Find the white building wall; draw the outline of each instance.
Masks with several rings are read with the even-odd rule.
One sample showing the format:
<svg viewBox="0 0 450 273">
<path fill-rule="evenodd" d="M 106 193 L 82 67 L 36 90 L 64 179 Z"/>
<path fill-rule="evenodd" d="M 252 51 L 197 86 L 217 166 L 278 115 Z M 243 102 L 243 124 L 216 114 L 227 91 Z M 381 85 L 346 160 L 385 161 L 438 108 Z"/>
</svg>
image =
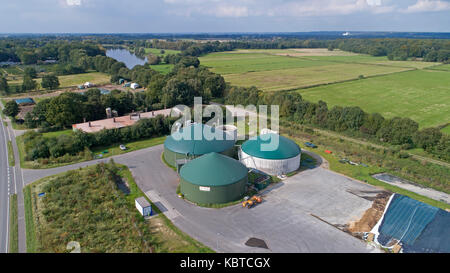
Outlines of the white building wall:
<svg viewBox="0 0 450 273">
<path fill-rule="evenodd" d="M 138 210 L 142 216 L 143 214 L 144 216 L 144 212 L 142 207 L 135 199 L 135 205 Z"/>
<path fill-rule="evenodd" d="M 244 152 L 245 151 L 240 150 L 240 158 L 242 163 L 249 168 L 257 169 L 272 175 L 286 174 L 297 170 L 300 166 L 301 153 L 297 156 L 292 158 L 279 160 L 265 159 L 251 156 Z"/>
</svg>

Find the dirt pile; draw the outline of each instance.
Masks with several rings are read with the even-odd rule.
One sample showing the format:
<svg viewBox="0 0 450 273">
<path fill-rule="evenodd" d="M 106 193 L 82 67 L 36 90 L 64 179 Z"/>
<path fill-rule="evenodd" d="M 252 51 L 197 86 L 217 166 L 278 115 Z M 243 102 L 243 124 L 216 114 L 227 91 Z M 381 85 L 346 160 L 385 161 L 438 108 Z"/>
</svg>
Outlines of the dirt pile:
<svg viewBox="0 0 450 273">
<path fill-rule="evenodd" d="M 365 211 L 365 212 L 361 219 L 357 221 L 350 222 L 345 230 L 355 235 L 365 232 L 369 232 L 376 224 L 381 218 L 385 209 L 387 203 L 392 193 L 384 191 L 378 194 L 373 202 L 372 207 Z"/>
</svg>

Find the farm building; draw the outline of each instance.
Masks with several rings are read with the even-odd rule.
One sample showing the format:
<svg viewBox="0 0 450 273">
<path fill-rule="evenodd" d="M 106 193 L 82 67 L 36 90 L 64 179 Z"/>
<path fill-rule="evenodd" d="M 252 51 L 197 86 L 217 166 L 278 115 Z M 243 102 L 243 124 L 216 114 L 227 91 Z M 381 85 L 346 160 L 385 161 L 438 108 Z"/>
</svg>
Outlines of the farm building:
<svg viewBox="0 0 450 273">
<path fill-rule="evenodd" d="M 148 112 L 140 113 L 134 113 L 129 115 L 117 117 L 112 117 L 105 119 L 75 124 L 71 125 L 74 131 L 79 130 L 88 133 L 93 133 L 98 132 L 104 129 L 117 129 L 133 125 L 141 119 L 149 118 L 153 118 L 159 115 L 162 115 L 166 117 L 171 115 L 172 110 L 178 113 L 175 108 L 171 109 L 166 109 Z M 109 107 L 107 110 L 107 116 L 112 116 L 112 111 Z"/>
<path fill-rule="evenodd" d="M 254 168 L 265 172 L 274 175 L 286 174 L 296 170 L 300 167 L 301 149 L 295 142 L 285 137 L 271 133 L 257 136 L 250 139 L 243 143 L 240 152 L 240 159 L 243 164 L 250 168 Z M 275 146 L 273 147 L 267 146 L 272 142 Z M 278 137 L 278 142 L 274 139 Z"/>
<path fill-rule="evenodd" d="M 84 88 L 89 88 L 95 86 L 93 84 L 89 82 L 86 82 L 83 84 Z"/>
<path fill-rule="evenodd" d="M 135 205 L 138 210 L 142 216 L 147 217 L 145 216 L 150 216 L 152 211 L 151 204 L 144 198 L 146 197 L 140 197 L 135 199 Z"/>
<path fill-rule="evenodd" d="M 227 139 L 227 135 L 224 131 L 202 124 L 195 123 L 184 127 L 174 133 L 165 140 L 164 145 L 164 158 L 169 165 L 173 166 L 177 166 L 177 160 L 192 159 L 208 153 L 215 152 L 224 154 L 230 156 L 234 155 L 234 147 L 235 141 L 232 139 Z M 217 134 L 219 134 L 221 139 L 215 137 Z"/>
<path fill-rule="evenodd" d="M 227 156 L 213 152 L 199 157 L 187 163 L 181 168 L 180 175 L 180 190 L 186 199 L 199 204 L 213 204 L 226 203 L 238 200 L 245 194 L 248 177 L 248 169 L 240 162 Z"/>
</svg>

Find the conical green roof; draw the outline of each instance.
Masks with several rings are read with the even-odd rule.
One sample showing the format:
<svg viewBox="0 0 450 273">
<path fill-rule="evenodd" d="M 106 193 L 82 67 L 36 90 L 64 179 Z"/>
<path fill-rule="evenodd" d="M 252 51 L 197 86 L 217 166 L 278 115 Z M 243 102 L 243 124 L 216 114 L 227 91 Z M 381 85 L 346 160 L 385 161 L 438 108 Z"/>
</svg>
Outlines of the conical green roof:
<svg viewBox="0 0 450 273">
<path fill-rule="evenodd" d="M 213 152 L 223 152 L 230 149 L 235 145 L 235 141 L 232 139 L 227 139 L 227 135 L 224 131 L 199 123 L 182 128 L 165 139 L 164 145 L 167 149 L 180 154 L 201 155 Z M 222 135 L 221 139 L 215 139 L 215 133 Z M 200 135 L 200 139 L 196 137 Z"/>
<path fill-rule="evenodd" d="M 278 160 L 282 159 L 286 159 L 295 157 L 299 155 L 301 151 L 299 146 L 293 141 L 287 138 L 277 134 L 270 133 L 257 136 L 250 139 L 243 143 L 241 147 L 242 151 L 249 155 L 260 158 Z M 279 138 L 278 144 L 275 149 L 270 151 L 266 151 L 262 149 L 263 145 L 267 146 L 275 136 Z M 276 143 L 275 139 L 272 143 Z"/>
<path fill-rule="evenodd" d="M 248 175 L 248 168 L 240 162 L 227 156 L 213 152 L 197 158 L 185 164 L 181 169 L 180 174 L 181 178 L 193 184 L 204 186 L 222 186 L 232 184 L 240 181 Z"/>
</svg>

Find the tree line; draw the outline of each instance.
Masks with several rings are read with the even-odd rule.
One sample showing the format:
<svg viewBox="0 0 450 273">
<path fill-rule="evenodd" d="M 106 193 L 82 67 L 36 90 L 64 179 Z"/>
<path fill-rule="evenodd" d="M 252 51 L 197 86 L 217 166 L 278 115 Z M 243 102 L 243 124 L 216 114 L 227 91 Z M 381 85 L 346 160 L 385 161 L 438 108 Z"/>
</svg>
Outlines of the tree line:
<svg viewBox="0 0 450 273">
<path fill-rule="evenodd" d="M 367 113 L 358 107 L 347 107 L 335 106 L 330 109 L 324 101 L 320 101 L 315 103 L 303 100 L 300 94 L 292 92 L 281 93 L 273 92 L 263 92 L 254 87 L 247 88 L 243 87 L 231 87 L 226 91 L 225 98 L 225 104 L 258 105 L 279 105 L 280 117 L 290 122 L 309 125 L 341 133 L 346 133 L 357 136 L 365 137 L 372 140 L 387 143 L 394 145 L 399 145 L 404 149 L 410 149 L 416 147 L 422 148 L 426 151 L 435 155 L 447 161 L 450 161 L 450 136 L 441 132 L 439 128 L 427 128 L 419 130 L 418 123 L 409 118 L 396 117 L 387 119 L 378 113 Z"/>
<path fill-rule="evenodd" d="M 182 50 L 181 56 L 199 56 L 210 53 L 215 52 L 231 51 L 237 49 L 277 49 L 300 48 L 327 48 L 330 50 L 338 49 L 355 53 L 368 54 L 372 56 L 386 56 L 391 60 L 404 60 L 413 59 L 431 62 L 441 62 L 446 63 L 450 62 L 450 41 L 445 39 L 403 39 L 399 38 L 355 39 L 316 40 L 311 39 L 283 38 L 277 39 L 261 39 L 257 40 L 244 39 L 225 42 L 213 41 L 215 42 L 183 42 L 179 41 L 175 42 L 154 40 L 152 42 L 136 41 L 133 43 L 140 46 L 160 48 Z"/>
</svg>

